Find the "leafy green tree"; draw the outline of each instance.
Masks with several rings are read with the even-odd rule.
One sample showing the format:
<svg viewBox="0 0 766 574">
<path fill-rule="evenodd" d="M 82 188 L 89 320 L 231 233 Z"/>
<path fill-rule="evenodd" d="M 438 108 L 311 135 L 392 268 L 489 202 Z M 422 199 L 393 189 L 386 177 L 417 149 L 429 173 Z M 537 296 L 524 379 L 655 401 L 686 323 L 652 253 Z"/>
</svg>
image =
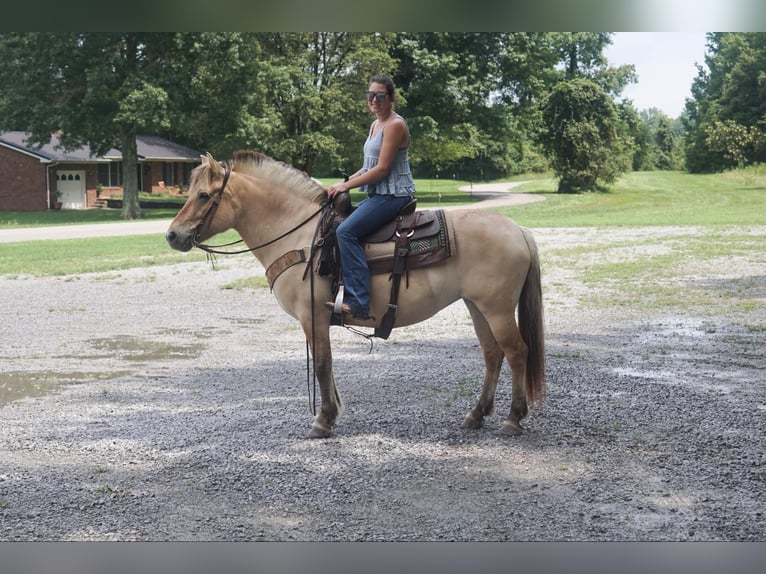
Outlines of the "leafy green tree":
<svg viewBox="0 0 766 574">
<path fill-rule="evenodd" d="M 706 69 L 698 64 L 698 74 L 692 85 L 692 98 L 687 100 L 683 120 L 686 132 L 685 143 L 686 168 L 692 172 L 715 171 L 766 160 L 766 66 L 766 33 L 709 33 L 707 37 Z"/>
<path fill-rule="evenodd" d="M 762 136 L 760 130 L 754 126 L 748 127 L 737 123 L 732 120 L 716 121 L 706 129 L 707 136 L 706 143 L 711 151 L 719 153 L 725 158 L 740 168 L 744 166 L 748 158 L 752 157 L 755 146 Z"/>
<path fill-rule="evenodd" d="M 657 108 L 649 108 L 637 113 L 632 123 L 631 137 L 635 143 L 633 161 L 633 170 L 677 170 L 683 168 L 682 141 L 681 137 L 682 131 L 680 122 L 671 120 L 667 115 Z M 636 119 L 639 126 L 634 125 Z"/>
<path fill-rule="evenodd" d="M 163 70 L 156 80 L 170 96 L 168 103 L 169 124 L 162 134 L 172 141 L 182 141 L 196 149 L 212 153 L 215 157 L 226 158 L 234 151 L 248 147 L 257 148 L 273 134 L 277 121 L 267 101 L 268 70 L 263 61 L 263 52 L 256 33 L 217 32 L 213 33 L 177 33 L 168 39 L 170 47 L 167 58 L 162 62 Z"/>
<path fill-rule="evenodd" d="M 604 54 L 604 50 L 612 43 L 612 32 L 567 32 L 567 33 L 550 33 L 553 48 L 562 67 L 563 79 L 585 78 L 589 79 L 598 85 L 607 93 L 613 96 L 618 96 L 627 85 L 636 81 L 635 67 L 631 64 L 616 67 L 610 66 Z"/>
<path fill-rule="evenodd" d="M 643 113 L 639 114 L 630 101 L 623 101 L 616 104 L 616 111 L 619 118 L 621 128 L 620 129 L 622 136 L 626 142 L 629 142 L 628 148 L 631 158 L 631 169 L 635 171 L 653 169 L 652 157 L 651 136 L 650 131 L 646 123 L 643 119 Z"/>
<path fill-rule="evenodd" d="M 400 61 L 395 79 L 407 102 L 399 108 L 410 124 L 413 142 L 411 157 L 414 171 L 422 175 L 445 172 L 449 175 L 459 173 L 461 177 L 498 177 L 519 169 L 529 148 L 529 134 L 536 121 L 534 101 L 543 94 L 555 76 L 553 70 L 555 59 L 547 35 L 538 33 L 413 33 L 398 35 L 393 54 Z"/>
<path fill-rule="evenodd" d="M 156 133 L 199 149 L 225 156 L 235 149 L 266 139 L 277 130 L 277 121 L 264 86 L 269 84 L 257 35 L 242 33 L 22 33 L 4 35 L 0 40 L 0 121 L 5 128 L 29 131 L 33 143 L 48 143 L 52 132 L 58 132 L 61 143 L 69 150 L 87 144 L 94 154 L 101 155 L 111 148 L 120 149 L 123 157 L 124 217 L 130 219 L 141 217 L 138 196 L 136 134 L 146 132 Z"/>
<path fill-rule="evenodd" d="M 324 32 L 305 33 L 263 33 L 258 35 L 263 52 L 264 69 L 261 80 L 264 102 L 263 109 L 268 115 L 270 132 L 257 141 L 263 151 L 310 173 L 338 174 L 340 170 L 356 170 L 361 164 L 361 148 L 371 118 L 363 98 L 370 77 L 378 72 L 393 75 L 396 65 L 389 53 L 394 41 L 394 34 L 379 34 Z"/>
<path fill-rule="evenodd" d="M 488 139 L 478 125 L 479 115 L 487 105 L 492 78 L 496 78 L 495 59 L 492 55 L 493 38 L 489 35 L 473 34 L 420 33 L 400 35 L 394 52 L 400 63 L 394 78 L 406 102 L 398 108 L 407 119 L 412 135 L 413 143 L 410 153 L 410 160 L 416 173 L 432 175 L 446 170 L 451 171 L 462 158 L 474 158 L 485 150 L 483 143 Z"/>
<path fill-rule="evenodd" d="M 613 182 L 618 175 L 628 170 L 630 165 L 628 143 L 620 133 L 620 123 L 611 97 L 601 88 L 590 80 L 581 77 L 558 83 L 542 104 L 543 123 L 548 128 L 540 133 L 540 143 L 550 158 L 554 171 L 559 178 L 558 192 L 594 191 L 601 184 Z"/>
<path fill-rule="evenodd" d="M 155 82 L 167 55 L 169 35 L 134 33 L 15 33 L 3 35 L 0 50 L 0 73 L 3 96 L 0 116 L 3 127 L 28 131 L 31 135 L 31 143 L 43 144 L 49 142 L 52 132 L 58 132 L 61 144 L 68 150 L 88 144 L 95 155 L 102 155 L 115 146 L 123 155 L 124 199 L 123 217 L 130 219 L 140 217 L 138 197 L 136 135 L 142 130 L 157 130 L 168 126 L 168 93 Z"/>
<path fill-rule="evenodd" d="M 673 128 L 672 122 L 666 115 L 661 113 L 656 128 L 653 133 L 653 142 L 656 147 L 654 164 L 657 169 L 664 170 L 670 170 L 679 169 L 680 165 L 680 160 L 678 152 L 678 137 Z"/>
</svg>

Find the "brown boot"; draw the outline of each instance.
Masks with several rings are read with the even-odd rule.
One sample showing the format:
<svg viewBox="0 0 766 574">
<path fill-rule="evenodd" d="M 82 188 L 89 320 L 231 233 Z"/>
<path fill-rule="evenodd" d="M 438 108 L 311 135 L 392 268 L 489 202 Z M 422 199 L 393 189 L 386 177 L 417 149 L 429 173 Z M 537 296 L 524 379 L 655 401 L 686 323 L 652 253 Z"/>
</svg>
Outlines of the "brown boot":
<svg viewBox="0 0 766 574">
<path fill-rule="evenodd" d="M 341 314 L 348 315 L 354 315 L 353 309 L 347 304 L 343 303 L 341 306 Z M 331 301 L 325 303 L 325 307 L 334 313 L 335 311 L 335 303 Z"/>
<path fill-rule="evenodd" d="M 341 314 L 345 316 L 345 315 L 349 315 L 357 319 L 365 321 L 373 321 L 376 319 L 368 314 L 364 314 L 358 311 L 354 311 L 348 304 L 343 303 L 341 306 Z M 332 312 L 335 313 L 335 302 L 326 302 L 324 306 Z"/>
</svg>

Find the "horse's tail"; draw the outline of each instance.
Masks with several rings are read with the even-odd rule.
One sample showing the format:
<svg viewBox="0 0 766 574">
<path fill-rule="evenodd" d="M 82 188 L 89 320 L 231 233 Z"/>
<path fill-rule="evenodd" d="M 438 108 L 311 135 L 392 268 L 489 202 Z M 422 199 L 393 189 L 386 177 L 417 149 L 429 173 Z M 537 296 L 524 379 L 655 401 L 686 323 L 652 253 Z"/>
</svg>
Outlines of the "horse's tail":
<svg viewBox="0 0 766 574">
<path fill-rule="evenodd" d="M 527 401 L 530 406 L 541 401 L 544 393 L 545 383 L 545 361 L 543 304 L 540 265 L 537 245 L 531 232 L 526 229 L 521 229 L 528 246 L 530 254 L 530 264 L 526 279 L 519 299 L 518 310 L 519 329 L 528 349 L 526 371 L 525 390 Z"/>
</svg>

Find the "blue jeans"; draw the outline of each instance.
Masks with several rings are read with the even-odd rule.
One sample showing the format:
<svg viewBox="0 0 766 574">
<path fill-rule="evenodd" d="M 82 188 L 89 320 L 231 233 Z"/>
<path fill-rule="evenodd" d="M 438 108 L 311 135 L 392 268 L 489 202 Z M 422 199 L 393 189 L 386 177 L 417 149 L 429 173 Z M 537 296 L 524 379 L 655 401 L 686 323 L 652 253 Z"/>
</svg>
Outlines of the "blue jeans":
<svg viewBox="0 0 766 574">
<path fill-rule="evenodd" d="M 359 203 L 355 210 L 338 227 L 336 233 L 339 247 L 344 283 L 344 303 L 348 304 L 356 314 L 367 315 L 370 309 L 370 273 L 361 239 L 373 232 L 385 223 L 393 219 L 405 205 L 411 201 L 411 196 L 371 195 Z"/>
</svg>

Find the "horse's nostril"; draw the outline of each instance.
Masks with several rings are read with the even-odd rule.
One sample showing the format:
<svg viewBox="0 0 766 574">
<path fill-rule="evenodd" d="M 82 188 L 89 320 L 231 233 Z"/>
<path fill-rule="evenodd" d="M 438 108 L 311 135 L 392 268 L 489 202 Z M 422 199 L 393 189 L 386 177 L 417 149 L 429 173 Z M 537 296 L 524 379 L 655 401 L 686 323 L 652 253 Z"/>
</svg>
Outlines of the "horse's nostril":
<svg viewBox="0 0 766 574">
<path fill-rule="evenodd" d="M 166 234 L 166 238 L 167 242 L 172 243 L 176 240 L 178 234 L 174 231 L 168 231 Z"/>
</svg>

